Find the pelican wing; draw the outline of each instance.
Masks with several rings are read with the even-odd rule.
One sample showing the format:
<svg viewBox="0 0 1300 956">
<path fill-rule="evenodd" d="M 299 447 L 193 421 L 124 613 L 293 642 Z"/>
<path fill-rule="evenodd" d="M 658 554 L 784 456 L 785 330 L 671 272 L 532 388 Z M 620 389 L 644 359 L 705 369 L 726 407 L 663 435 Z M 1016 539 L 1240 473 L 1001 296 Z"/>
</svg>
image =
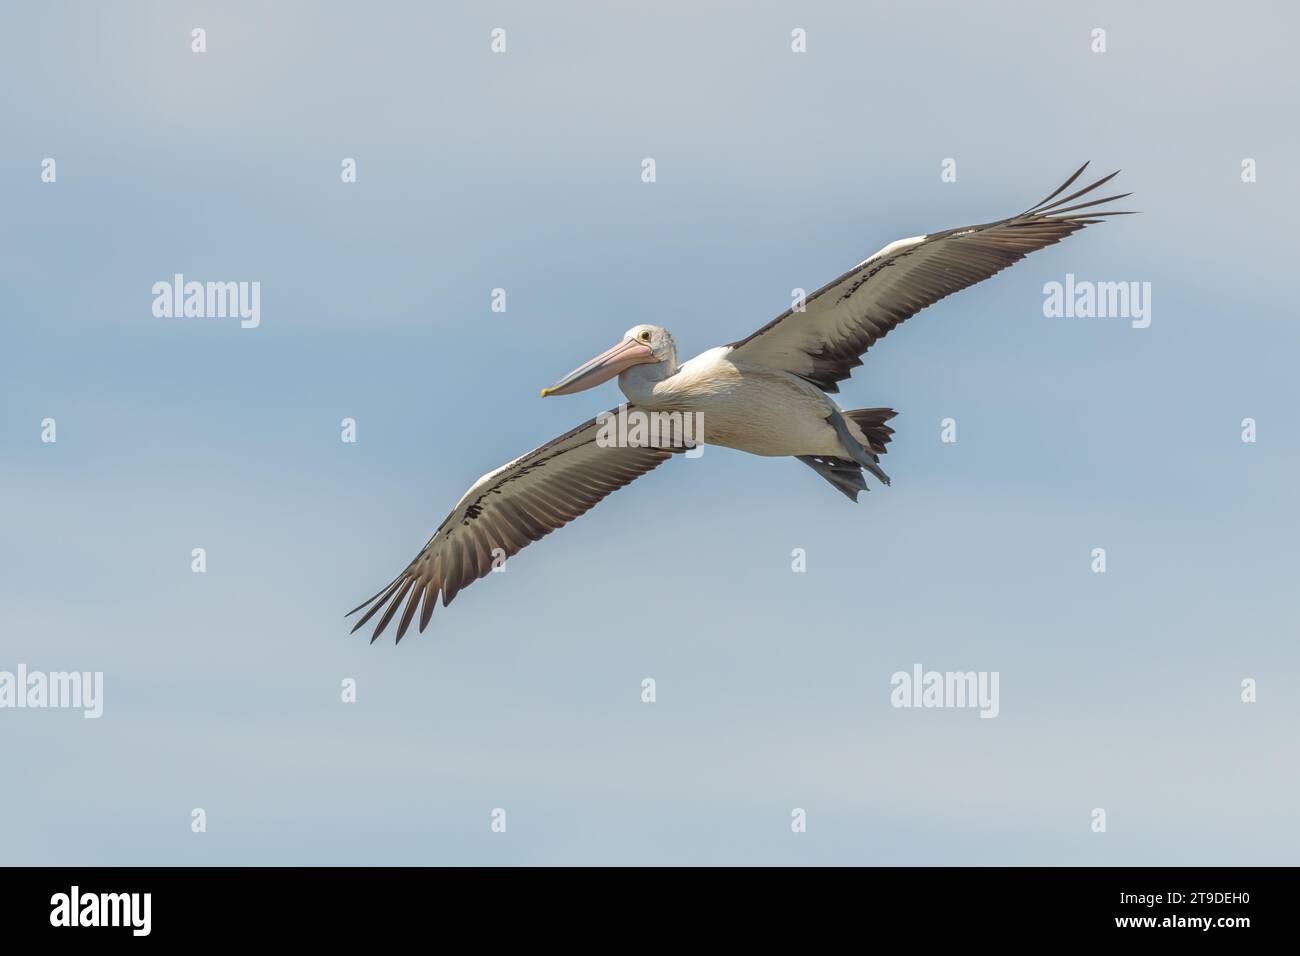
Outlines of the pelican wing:
<svg viewBox="0 0 1300 956">
<path fill-rule="evenodd" d="M 1075 203 L 1117 175 L 1113 173 L 1059 199 L 1088 167 L 1086 162 L 1061 187 L 1029 210 L 1004 220 L 895 241 L 806 299 L 804 312 L 789 310 L 747 338 L 731 345 L 729 360 L 791 372 L 829 392 L 838 392 L 837 382 L 847 378 L 861 362 L 860 358 L 873 344 L 906 319 L 948 295 L 987 279 L 1028 255 L 1106 217 L 1128 213 L 1092 208 L 1125 197 L 1128 193 Z"/>
<path fill-rule="evenodd" d="M 586 512 L 600 500 L 658 466 L 674 454 L 668 448 L 606 446 L 596 443 L 600 420 L 595 418 L 482 477 L 469 489 L 419 553 L 390 584 L 348 614 L 366 610 L 353 629 L 354 633 L 383 608 L 371 640 L 376 640 L 404 603 L 396 638 L 402 639 L 419 608 L 419 630 L 424 632 L 440 593 L 446 607 L 461 589 L 490 572 L 499 562 Z"/>
</svg>

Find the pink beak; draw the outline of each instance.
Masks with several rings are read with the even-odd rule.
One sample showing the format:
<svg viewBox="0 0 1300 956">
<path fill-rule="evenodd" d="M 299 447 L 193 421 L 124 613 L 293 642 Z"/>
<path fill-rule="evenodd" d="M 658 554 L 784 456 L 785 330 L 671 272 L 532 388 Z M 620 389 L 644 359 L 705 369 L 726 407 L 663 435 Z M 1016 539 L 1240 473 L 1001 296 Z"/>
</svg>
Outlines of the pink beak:
<svg viewBox="0 0 1300 956">
<path fill-rule="evenodd" d="M 650 348 L 632 339 L 625 339 L 617 345 L 572 371 L 552 387 L 542 389 L 541 396 L 572 394 L 595 386 L 612 378 L 628 368 L 638 364 L 652 363 L 658 361 Z"/>
</svg>

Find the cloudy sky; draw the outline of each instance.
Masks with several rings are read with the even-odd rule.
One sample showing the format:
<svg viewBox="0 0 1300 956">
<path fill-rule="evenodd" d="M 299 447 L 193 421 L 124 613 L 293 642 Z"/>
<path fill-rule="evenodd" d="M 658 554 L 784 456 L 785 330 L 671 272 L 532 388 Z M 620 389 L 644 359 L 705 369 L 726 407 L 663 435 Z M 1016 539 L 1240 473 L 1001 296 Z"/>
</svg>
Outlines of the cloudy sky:
<svg viewBox="0 0 1300 956">
<path fill-rule="evenodd" d="M 0 34 L 0 450 L 0 671 L 103 671 L 105 713 L 0 708 L 0 862 L 35 864 L 1055 864 L 1297 863 L 1298 473 L 1296 241 L 1294 14 L 1275 5 L 1135 4 L 874 4 L 822 2 L 606 4 L 9 3 Z M 641 321 L 666 325 L 686 355 L 741 337 L 891 240 L 1018 213 L 1087 160 L 1110 172 L 1143 214 L 1102 224 L 922 313 L 870 352 L 840 403 L 899 409 L 885 467 L 895 481 L 853 505 L 801 464 L 717 449 L 666 465 L 471 588 L 399 646 L 350 636 L 342 614 L 397 573 L 475 477 L 619 401 L 616 387 L 541 402 L 537 391 Z M 153 316 L 151 286 L 179 272 L 194 280 L 261 282 L 261 323 Z M 1000 674 L 1000 711 L 892 708 L 890 675 L 914 667 Z M 1151 283 L 1152 322 L 1043 316 L 1044 284 L 1076 279 Z M 492 289 L 507 289 L 507 312 L 489 310 Z"/>
</svg>

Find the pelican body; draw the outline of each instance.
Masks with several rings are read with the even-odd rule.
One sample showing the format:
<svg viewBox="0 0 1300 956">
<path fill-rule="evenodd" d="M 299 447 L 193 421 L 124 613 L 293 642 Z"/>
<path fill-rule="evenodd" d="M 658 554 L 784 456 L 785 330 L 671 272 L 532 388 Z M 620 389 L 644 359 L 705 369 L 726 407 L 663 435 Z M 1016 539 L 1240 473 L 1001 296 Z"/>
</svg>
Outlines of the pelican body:
<svg viewBox="0 0 1300 956">
<path fill-rule="evenodd" d="M 1060 188 L 1027 211 L 1003 220 L 895 241 L 743 340 L 708 350 L 679 365 L 675 341 L 666 329 L 653 325 L 634 325 L 616 344 L 541 392 L 543 397 L 571 395 L 616 378 L 627 401 L 625 413 L 694 415 L 703 425 L 702 441 L 765 457 L 797 457 L 854 502 L 867 487 L 864 470 L 886 485 L 891 482 L 879 464 L 894 431 L 886 423 L 897 414 L 890 408 L 843 410 L 831 397 L 876 340 L 930 304 L 990 277 L 1029 254 L 1120 211 L 1095 209 L 1128 193 L 1075 203 L 1115 176 L 1116 172 L 1059 199 L 1088 166 L 1085 162 Z M 499 561 L 584 513 L 601 499 L 689 447 L 679 436 L 658 434 L 648 440 L 610 443 L 600 416 L 481 477 L 469 489 L 420 552 L 392 582 L 349 614 L 365 610 L 353 632 L 382 611 L 371 638 L 375 641 L 399 611 L 398 642 L 419 613 L 419 630 L 426 628 L 439 595 L 445 607 L 463 587 L 488 573 Z"/>
<path fill-rule="evenodd" d="M 568 394 L 590 388 L 616 376 L 630 407 L 649 413 L 660 412 L 696 415 L 703 424 L 703 441 L 765 457 L 792 456 L 805 461 L 856 502 L 858 492 L 867 488 L 859 470 L 864 467 L 887 485 L 890 480 L 877 464 L 892 431 L 884 423 L 896 413 L 889 409 L 841 410 L 826 391 L 801 376 L 748 359 L 734 345 L 713 348 L 678 366 L 674 339 L 666 329 L 650 324 L 631 327 L 617 346 L 579 367 L 542 395 Z"/>
<path fill-rule="evenodd" d="M 635 366 L 619 374 L 619 386 L 631 405 L 647 409 L 700 413 L 705 429 L 705 442 L 763 456 L 823 455 L 852 457 L 839 432 L 830 422 L 841 410 L 825 391 L 793 373 L 748 362 L 729 345 L 711 349 L 678 367 L 673 340 L 667 330 L 652 326 L 637 326 L 626 333 L 632 339 L 649 333 L 655 363 Z M 869 439 L 850 425 L 857 443 L 865 445 Z"/>
</svg>

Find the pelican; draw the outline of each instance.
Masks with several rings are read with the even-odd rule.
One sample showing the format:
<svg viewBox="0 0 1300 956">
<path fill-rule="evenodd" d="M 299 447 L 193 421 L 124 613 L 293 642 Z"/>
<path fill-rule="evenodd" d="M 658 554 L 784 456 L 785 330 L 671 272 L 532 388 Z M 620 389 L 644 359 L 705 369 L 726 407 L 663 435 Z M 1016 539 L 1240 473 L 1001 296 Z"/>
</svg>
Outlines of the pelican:
<svg viewBox="0 0 1300 956">
<path fill-rule="evenodd" d="M 886 486 L 891 481 L 879 464 L 894 431 L 887 423 L 897 414 L 890 408 L 844 410 L 831 398 L 871 346 L 906 319 L 939 300 L 990 277 L 1025 257 L 1109 216 L 1130 214 L 1094 208 L 1131 194 L 1127 193 L 1080 201 L 1117 175 L 1117 171 L 1062 197 L 1088 167 L 1087 162 L 1049 196 L 1023 213 L 993 222 L 902 239 L 889 244 L 746 338 L 709 350 L 679 365 L 675 341 L 666 328 L 645 324 L 631 327 L 619 342 L 541 392 L 542 397 L 568 395 L 590 389 L 616 376 L 627 403 L 622 412 L 698 415 L 705 426 L 701 441 L 768 457 L 793 455 L 853 501 L 867 488 L 864 469 Z M 477 479 L 417 555 L 394 580 L 347 615 L 365 610 L 353 633 L 382 610 L 370 641 L 375 641 L 401 609 L 395 640 L 401 641 L 419 610 L 419 630 L 424 632 L 440 594 L 445 608 L 465 586 L 486 575 L 497 563 L 588 511 L 596 503 L 689 447 L 679 434 L 637 442 L 600 440 L 607 420 L 601 415 Z"/>
</svg>

